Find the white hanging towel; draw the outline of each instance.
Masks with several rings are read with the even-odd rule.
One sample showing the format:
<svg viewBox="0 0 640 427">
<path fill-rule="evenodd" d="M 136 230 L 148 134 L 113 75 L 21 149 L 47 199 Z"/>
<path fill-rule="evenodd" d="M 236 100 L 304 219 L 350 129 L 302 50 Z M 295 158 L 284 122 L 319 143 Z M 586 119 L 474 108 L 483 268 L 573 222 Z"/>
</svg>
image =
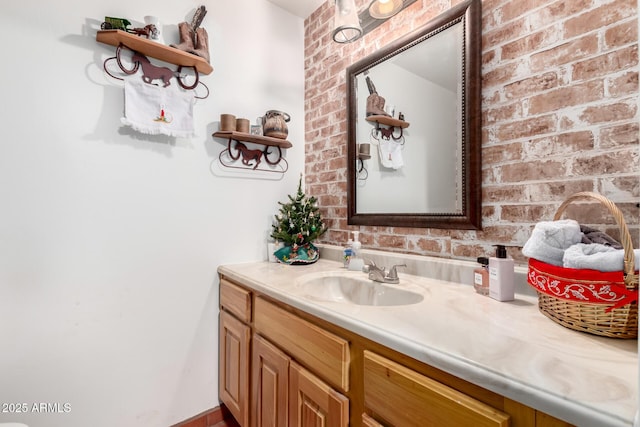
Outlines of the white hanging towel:
<svg viewBox="0 0 640 427">
<path fill-rule="evenodd" d="M 379 150 L 380 160 L 383 167 L 397 169 L 401 168 L 403 166 L 402 149 L 402 144 L 396 142 L 392 140 L 381 139 L 378 144 Z"/>
<path fill-rule="evenodd" d="M 140 75 L 133 75 L 124 78 L 125 108 L 121 122 L 142 133 L 155 135 L 160 134 L 177 137 L 195 137 L 193 123 L 193 106 L 195 99 L 192 93 L 183 89 L 175 83 L 165 87 L 146 83 L 141 79 Z"/>
</svg>

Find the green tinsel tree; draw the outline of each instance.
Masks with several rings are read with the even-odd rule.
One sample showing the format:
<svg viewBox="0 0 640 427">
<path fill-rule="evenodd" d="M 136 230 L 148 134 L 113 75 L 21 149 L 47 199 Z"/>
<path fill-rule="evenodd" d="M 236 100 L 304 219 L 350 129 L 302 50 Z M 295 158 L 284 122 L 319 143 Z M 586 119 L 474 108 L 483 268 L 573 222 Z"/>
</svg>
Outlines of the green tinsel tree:
<svg viewBox="0 0 640 427">
<path fill-rule="evenodd" d="M 312 196 L 307 197 L 302 190 L 302 177 L 301 175 L 296 196 L 288 195 L 289 203 L 278 202 L 280 206 L 279 214 L 275 215 L 276 222 L 272 226 L 272 230 L 271 237 L 289 246 L 302 246 L 315 240 L 327 231 L 320 214 L 316 198 Z"/>
</svg>

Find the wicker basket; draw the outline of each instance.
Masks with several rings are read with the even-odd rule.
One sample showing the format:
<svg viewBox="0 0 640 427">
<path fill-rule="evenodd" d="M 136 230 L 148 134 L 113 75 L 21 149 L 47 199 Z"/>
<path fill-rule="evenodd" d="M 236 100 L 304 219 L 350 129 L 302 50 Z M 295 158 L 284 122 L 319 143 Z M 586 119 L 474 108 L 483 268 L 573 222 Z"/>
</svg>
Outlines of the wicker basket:
<svg viewBox="0 0 640 427">
<path fill-rule="evenodd" d="M 590 192 L 580 192 L 569 197 L 557 210 L 553 220 L 559 220 L 568 205 L 577 200 L 594 199 L 609 209 L 615 219 L 620 230 L 622 245 L 624 249 L 624 271 L 606 273 L 594 270 L 577 269 L 554 266 L 534 259 L 529 259 L 528 283 L 538 292 L 538 304 L 541 312 L 554 321 L 568 328 L 601 336 L 630 339 L 638 337 L 638 275 L 635 269 L 634 252 L 630 234 L 620 211 L 615 204 L 602 195 Z"/>
</svg>

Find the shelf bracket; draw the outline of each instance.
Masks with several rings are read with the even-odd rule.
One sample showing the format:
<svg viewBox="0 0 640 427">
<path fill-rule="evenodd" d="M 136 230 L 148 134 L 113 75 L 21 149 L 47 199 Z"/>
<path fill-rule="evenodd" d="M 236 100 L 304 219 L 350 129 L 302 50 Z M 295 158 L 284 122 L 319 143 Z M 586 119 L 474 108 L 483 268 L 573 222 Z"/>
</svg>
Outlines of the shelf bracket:
<svg viewBox="0 0 640 427">
<path fill-rule="evenodd" d="M 239 169 L 254 170 L 284 174 L 288 169 L 288 163 L 282 155 L 281 147 L 277 145 L 265 145 L 263 149 L 249 149 L 246 145 L 230 136 L 228 140 L 227 148 L 219 154 L 220 163 L 225 167 Z M 276 167 L 275 169 L 267 166 L 260 166 L 263 160 L 270 166 Z"/>
<path fill-rule="evenodd" d="M 130 75 L 135 74 L 141 67 L 143 72 L 142 78 L 145 83 L 152 84 L 152 80 L 161 79 L 165 87 L 169 85 L 170 77 L 175 77 L 179 85 L 186 90 L 193 90 L 201 83 L 206 90 L 206 96 L 197 96 L 198 99 L 206 99 L 209 95 L 209 90 L 207 86 L 200 81 L 197 67 L 179 65 L 175 73 L 167 67 L 158 67 L 152 64 L 146 56 L 136 51 L 129 48 L 122 43 L 119 43 L 116 49 L 116 55 L 105 60 L 103 64 L 104 71 L 112 78 L 120 80 L 125 80 L 121 77 L 118 77 L 110 72 L 106 63 L 115 59 L 121 71 L 126 75 Z M 129 49 L 133 52 L 132 59 L 133 64 L 131 69 L 126 68 L 121 58 L 123 48 Z M 195 82 L 191 85 L 184 84 L 182 73 L 184 67 L 189 67 L 193 69 Z"/>
</svg>

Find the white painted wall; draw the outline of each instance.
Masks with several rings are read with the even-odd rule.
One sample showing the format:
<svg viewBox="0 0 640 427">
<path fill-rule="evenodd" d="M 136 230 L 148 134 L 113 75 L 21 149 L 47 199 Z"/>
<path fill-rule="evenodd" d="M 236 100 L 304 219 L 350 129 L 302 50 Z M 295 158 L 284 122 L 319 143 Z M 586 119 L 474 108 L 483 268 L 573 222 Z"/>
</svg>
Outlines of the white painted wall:
<svg viewBox="0 0 640 427">
<path fill-rule="evenodd" d="M 456 159 L 460 151 L 455 149 L 457 121 L 456 108 L 456 93 L 408 71 L 390 61 L 373 67 L 369 74 L 379 94 L 385 98 L 386 105 L 395 105 L 396 117 L 401 111 L 410 125 L 403 133 L 405 143 L 401 152 L 403 166 L 398 169 L 383 167 L 380 159 L 379 142 L 370 133 L 375 129 L 375 125 L 365 120 L 364 113 L 358 118 L 357 126 L 358 143 L 371 143 L 372 158 L 364 161 L 367 179 L 359 179 L 357 185 L 357 213 L 369 213 L 394 212 L 399 213 L 432 212 L 451 212 L 456 210 L 457 197 L 455 192 L 456 172 Z M 358 79 L 358 111 L 365 112 L 369 93 L 364 77 Z M 425 99 L 436 99 L 440 101 L 426 106 Z M 421 187 L 415 183 L 425 183 Z M 389 91 L 390 85 L 395 90 Z"/>
<path fill-rule="evenodd" d="M 165 26 L 165 42 L 177 41 L 176 23 L 189 19 L 200 2 L 156 0 L 94 2 L 61 0 L 54 2 L 4 2 L 0 16 L 3 64 L 0 68 L 0 120 L 2 131 L 0 147 L 0 405 L 0 422 L 22 422 L 32 427 L 165 427 L 218 405 L 217 378 L 218 282 L 215 269 L 222 263 L 267 259 L 265 243 L 278 202 L 295 191 L 304 160 L 304 130 L 303 21 L 267 1 L 204 2 L 209 12 L 202 25 L 208 30 L 214 73 L 203 78 L 212 95 L 195 106 L 196 138 L 176 139 L 139 135 L 119 125 L 124 103 L 122 84 L 103 75 L 102 61 L 113 54 L 115 48 L 95 42 L 95 31 L 105 15 L 141 21 L 146 14 L 158 15 Z M 232 177 L 211 173 L 210 166 L 224 146 L 212 137 L 222 112 L 253 118 L 274 107 L 291 113 L 290 139 L 295 146 L 286 153 L 290 170 L 280 179 L 256 179 L 251 173 Z M 47 403 L 55 413 L 34 413 L 32 404 Z M 24 404 L 28 413 L 7 413 L 11 404 Z"/>
</svg>

